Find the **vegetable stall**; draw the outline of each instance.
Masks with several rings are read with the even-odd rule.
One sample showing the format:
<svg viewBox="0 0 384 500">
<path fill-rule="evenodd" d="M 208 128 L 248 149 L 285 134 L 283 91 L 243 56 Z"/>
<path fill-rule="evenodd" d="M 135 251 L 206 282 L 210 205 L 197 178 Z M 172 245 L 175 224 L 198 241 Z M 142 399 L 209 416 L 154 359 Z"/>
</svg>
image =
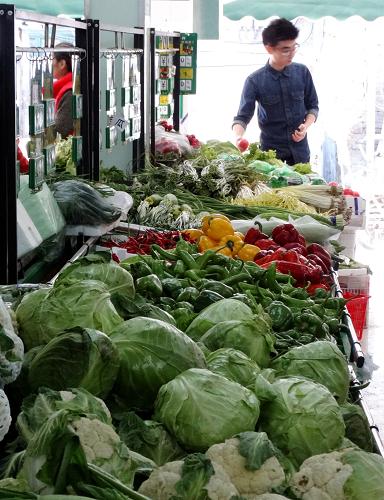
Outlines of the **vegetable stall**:
<svg viewBox="0 0 384 500">
<path fill-rule="evenodd" d="M 345 297 L 338 281 L 337 267 L 347 265 L 336 240 L 358 215 L 352 210 L 360 196 L 334 183 L 327 184 L 307 163 L 289 166 L 277 159 L 274 151 L 262 151 L 256 142 L 238 149 L 231 143 L 213 140 L 203 143 L 194 135 L 181 133 L 166 119 L 151 124 L 152 152 L 138 170 L 127 173 L 117 166 L 94 165 L 73 161 L 72 138 L 58 143 L 54 171 L 32 189 L 27 176 L 21 176 L 16 206 L 30 230 L 23 242 L 26 273 L 7 273 L 15 279 L 0 286 L 0 499 L 160 499 L 275 500 L 384 498 L 384 448 L 362 394 L 369 382 L 363 369 L 365 359 L 349 308 L 356 297 Z M 88 151 L 98 158 L 97 140 L 87 131 Z M 156 54 L 174 54 L 175 48 L 169 46 Z M 34 262 L 36 247 L 44 262 Z M 133 109 L 141 108 L 136 91 Z M 104 24 L 105 31 L 125 32 Z M 135 148 L 143 145 L 143 135 L 139 135 Z M 126 57 L 128 48 L 114 48 Z M 80 175 L 88 169 L 101 175 Z M 5 172 L 9 172 L 11 161 L 7 156 Z M 114 86 L 106 94 L 113 101 Z M 14 264 L 18 256 L 8 255 Z"/>
</svg>

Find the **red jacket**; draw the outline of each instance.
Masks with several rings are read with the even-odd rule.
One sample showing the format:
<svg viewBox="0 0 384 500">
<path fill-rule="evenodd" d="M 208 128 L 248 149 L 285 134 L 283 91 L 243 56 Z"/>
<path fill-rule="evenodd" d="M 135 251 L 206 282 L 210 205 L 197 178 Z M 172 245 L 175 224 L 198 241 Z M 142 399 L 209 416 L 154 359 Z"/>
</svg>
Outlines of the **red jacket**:
<svg viewBox="0 0 384 500">
<path fill-rule="evenodd" d="M 67 91 L 72 90 L 72 72 L 70 72 L 58 80 L 56 80 L 53 84 L 53 95 L 55 99 L 55 111 L 57 111 L 58 107 L 63 96 Z"/>
<path fill-rule="evenodd" d="M 20 173 L 24 174 L 29 172 L 29 163 L 28 159 L 26 159 L 18 145 L 17 148 L 17 161 L 19 161 L 20 171 Z"/>
</svg>

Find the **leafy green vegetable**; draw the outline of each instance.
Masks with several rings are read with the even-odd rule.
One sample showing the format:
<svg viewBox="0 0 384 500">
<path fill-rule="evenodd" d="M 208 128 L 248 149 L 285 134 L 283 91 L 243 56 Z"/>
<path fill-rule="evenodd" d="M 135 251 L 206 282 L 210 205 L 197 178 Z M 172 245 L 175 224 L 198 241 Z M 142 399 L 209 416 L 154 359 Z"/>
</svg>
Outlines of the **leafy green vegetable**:
<svg viewBox="0 0 384 500">
<path fill-rule="evenodd" d="M 353 404 L 346 402 L 340 405 L 340 407 L 346 428 L 345 436 L 362 449 L 368 452 L 373 452 L 373 438 L 368 420 L 362 408 L 357 404 Z"/>
<path fill-rule="evenodd" d="M 271 367 L 277 371 L 277 375 L 282 376 L 301 376 L 306 377 L 314 381 L 325 385 L 328 389 L 337 399 L 341 403 L 345 401 L 347 397 L 349 388 L 350 380 L 348 365 L 346 358 L 339 349 L 336 344 L 328 341 L 317 341 L 302 346 L 293 348 L 283 355 L 273 360 Z"/>
<path fill-rule="evenodd" d="M 82 387 L 97 396 L 104 397 L 109 393 L 116 379 L 119 367 L 119 355 L 116 347 L 108 336 L 101 332 L 93 329 L 76 327 L 59 334 L 51 340 L 39 351 L 30 364 L 28 377 L 30 387 L 35 390 L 43 386 L 56 390 L 63 390 L 69 387 Z"/>
<path fill-rule="evenodd" d="M 237 300 L 229 298 L 219 301 L 206 307 L 192 322 L 186 330 L 186 334 L 195 340 L 200 340 L 203 335 L 212 327 L 218 323 L 236 318 L 239 320 L 246 319 L 250 319 L 254 316 L 252 310 L 245 304 Z"/>
<path fill-rule="evenodd" d="M 210 371 L 223 376 L 246 387 L 251 386 L 254 382 L 256 374 L 261 370 L 255 361 L 251 359 L 241 351 L 230 348 L 222 348 L 210 353 L 206 355 L 207 366 Z"/>
<path fill-rule="evenodd" d="M 127 297 L 132 299 L 135 295 L 134 282 L 132 276 L 128 271 L 111 260 L 111 256 L 108 252 L 106 257 L 104 252 L 98 252 L 81 258 L 77 260 L 69 266 L 64 269 L 59 275 L 55 283 L 55 287 L 72 281 L 93 280 L 105 283 L 111 295 L 113 301 L 114 295 L 119 295 L 123 299 Z"/>
<path fill-rule="evenodd" d="M 166 427 L 176 438 L 180 444 L 189 450 L 204 451 L 213 444 L 221 442 L 237 433 L 254 429 L 259 416 L 259 402 L 255 395 L 249 390 L 240 385 L 210 371 L 201 369 L 191 369 L 182 373 L 166 384 L 161 387 L 155 405 L 155 419 L 163 423 Z"/>
<path fill-rule="evenodd" d="M 204 487 L 209 481 L 215 472 L 211 462 L 204 454 L 196 453 L 186 457 L 183 463 L 181 479 L 176 483 L 175 488 L 179 496 L 180 500 L 194 499 L 193 500 L 208 500 L 208 494 Z"/>
<path fill-rule="evenodd" d="M 78 326 L 85 328 L 93 328 L 108 334 L 119 324 L 123 321 L 117 313 L 110 299 L 110 294 L 104 284 L 98 281 L 90 280 L 86 280 L 79 282 L 55 286 L 51 289 L 41 289 L 24 296 L 16 311 L 16 316 L 19 326 L 19 333 L 27 349 L 47 343 L 60 332 Z"/>
<path fill-rule="evenodd" d="M 169 434 L 161 423 L 150 420 L 143 420 L 133 412 L 126 412 L 122 417 L 119 423 L 118 432 L 121 439 L 129 448 L 154 461 L 159 466 L 184 456 L 185 452 L 180 448 L 174 437 Z"/>
<path fill-rule="evenodd" d="M 222 321 L 211 327 L 200 339 L 211 351 L 224 347 L 233 348 L 243 352 L 261 367 L 267 367 L 270 362 L 271 352 L 273 352 L 274 339 L 269 325 L 261 316 L 255 316 L 251 319 Z"/>
<path fill-rule="evenodd" d="M 24 354 L 24 347 L 22 341 L 16 333 L 13 326 L 11 317 L 1 297 L 0 298 L 0 387 L 15 381 L 21 371 Z"/>
<path fill-rule="evenodd" d="M 32 393 L 23 401 L 20 413 L 17 418 L 17 428 L 24 441 L 28 443 L 50 417 L 58 411 L 64 411 L 81 416 L 85 416 L 91 418 L 95 418 L 107 424 L 111 425 L 112 421 L 110 413 L 104 402 L 84 389 L 71 389 L 63 391 L 57 391 L 47 388 L 40 388 L 37 395 Z"/>
<path fill-rule="evenodd" d="M 249 431 L 241 433 L 237 436 L 239 440 L 239 452 L 246 460 L 246 468 L 250 470 L 258 470 L 268 458 L 272 457 L 278 454 L 278 451 L 269 439 L 266 433 L 262 432 L 255 432 Z"/>
<path fill-rule="evenodd" d="M 189 368 L 196 367 L 205 368 L 205 359 L 201 350 L 189 337 L 172 325 L 152 318 L 136 317 L 121 324 L 110 335 L 111 339 L 118 349 L 120 356 L 120 368 L 114 390 L 126 405 L 131 408 L 149 409 L 153 407 L 159 388 L 180 373 Z"/>
<path fill-rule="evenodd" d="M 300 377 L 279 378 L 272 384 L 271 399 L 263 404 L 260 422 L 260 430 L 267 432 L 268 436 L 295 465 L 300 465 L 307 457 L 320 453 L 324 453 L 338 448 L 344 438 L 345 428 L 340 409 L 330 392 L 324 386 Z M 256 394 L 258 394 L 257 385 L 256 386 Z M 267 393 L 263 391 L 263 397 Z"/>
</svg>

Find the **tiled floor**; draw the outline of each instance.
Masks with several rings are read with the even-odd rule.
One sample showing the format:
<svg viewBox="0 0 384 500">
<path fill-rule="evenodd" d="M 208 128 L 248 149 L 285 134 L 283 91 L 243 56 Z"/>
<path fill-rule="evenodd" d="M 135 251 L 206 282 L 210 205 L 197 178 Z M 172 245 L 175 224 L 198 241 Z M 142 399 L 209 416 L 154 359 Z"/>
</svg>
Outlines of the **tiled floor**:
<svg viewBox="0 0 384 500">
<path fill-rule="evenodd" d="M 363 395 L 368 405 L 374 420 L 380 431 L 381 439 L 384 443 L 384 284 L 383 280 L 384 272 L 384 240 L 373 240 L 371 243 L 364 232 L 360 232 L 355 259 L 363 263 L 369 264 L 373 272 L 370 282 L 370 300 L 369 305 L 368 328 L 364 331 L 363 342 L 363 349 L 368 355 L 368 366 L 371 361 L 374 367 L 372 374 L 371 383 L 367 388 L 363 390 Z"/>
</svg>

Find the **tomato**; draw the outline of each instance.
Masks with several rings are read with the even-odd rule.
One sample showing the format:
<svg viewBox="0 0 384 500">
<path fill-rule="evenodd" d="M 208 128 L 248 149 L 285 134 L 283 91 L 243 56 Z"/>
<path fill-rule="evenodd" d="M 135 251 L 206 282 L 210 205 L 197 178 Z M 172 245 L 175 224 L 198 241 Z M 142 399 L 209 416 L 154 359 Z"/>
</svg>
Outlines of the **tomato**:
<svg viewBox="0 0 384 500">
<path fill-rule="evenodd" d="M 249 142 L 247 139 L 243 138 L 238 138 L 236 142 L 236 145 L 238 149 L 242 152 L 246 151 L 247 150 L 249 146 Z"/>
</svg>

